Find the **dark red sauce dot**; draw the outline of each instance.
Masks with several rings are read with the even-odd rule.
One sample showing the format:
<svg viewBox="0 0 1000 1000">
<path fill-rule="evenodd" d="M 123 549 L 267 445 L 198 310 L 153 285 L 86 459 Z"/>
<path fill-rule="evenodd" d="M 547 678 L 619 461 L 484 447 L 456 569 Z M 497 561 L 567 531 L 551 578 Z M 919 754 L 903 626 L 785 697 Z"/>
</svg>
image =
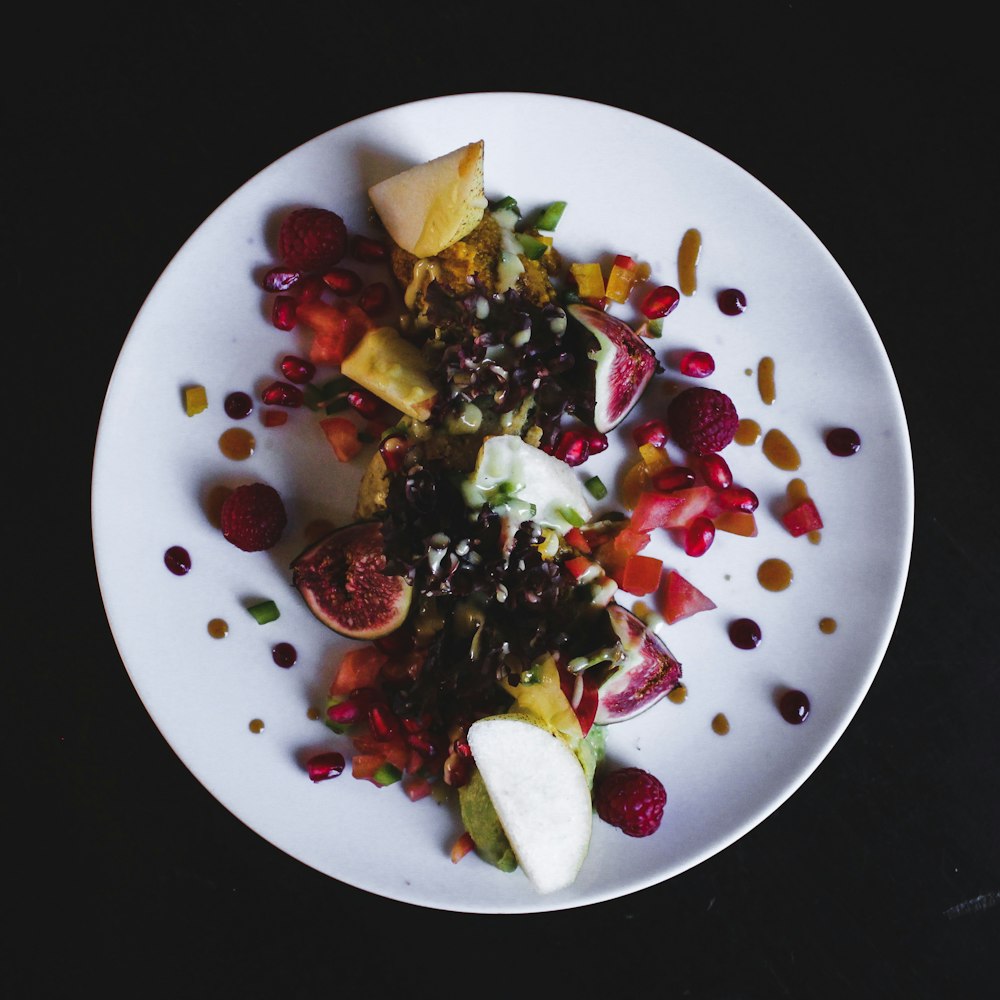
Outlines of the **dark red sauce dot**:
<svg viewBox="0 0 1000 1000">
<path fill-rule="evenodd" d="M 247 392 L 235 391 L 228 394 L 224 401 L 224 409 L 227 415 L 233 419 L 244 419 L 253 411 L 253 401 Z"/>
<path fill-rule="evenodd" d="M 740 618 L 731 622 L 728 630 L 731 641 L 737 647 L 743 649 L 754 649 L 762 641 L 762 633 L 759 625 L 750 618 Z"/>
<path fill-rule="evenodd" d="M 294 665 L 297 659 L 297 652 L 295 648 L 292 644 L 285 642 L 281 642 L 272 647 L 272 657 L 276 665 L 283 668 L 289 668 Z"/>
<path fill-rule="evenodd" d="M 720 309 L 724 314 L 732 316 L 739 315 L 746 309 L 747 301 L 745 294 L 740 289 L 730 288 L 719 292 L 717 296 L 717 302 Z"/>
<path fill-rule="evenodd" d="M 191 558 L 187 550 L 178 545 L 168 548 L 164 555 L 164 563 L 169 570 L 176 575 L 181 576 L 185 575 L 191 568 Z"/>
<path fill-rule="evenodd" d="M 808 696 L 800 690 L 793 689 L 787 691 L 780 697 L 778 705 L 779 711 L 785 721 L 791 724 L 799 724 L 805 721 L 810 713 L 810 702 Z"/>
<path fill-rule="evenodd" d="M 829 451 L 836 456 L 843 457 L 849 456 L 858 452 L 861 446 L 861 440 L 859 434 L 851 428 L 845 427 L 838 427 L 829 431 L 826 436 L 826 444 Z"/>
</svg>

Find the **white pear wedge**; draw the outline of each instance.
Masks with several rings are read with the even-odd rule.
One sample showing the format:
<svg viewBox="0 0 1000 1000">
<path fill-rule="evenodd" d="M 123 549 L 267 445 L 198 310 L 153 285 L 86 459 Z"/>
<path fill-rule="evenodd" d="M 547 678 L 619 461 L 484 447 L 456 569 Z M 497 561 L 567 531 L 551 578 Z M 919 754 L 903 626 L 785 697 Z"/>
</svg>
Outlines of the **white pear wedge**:
<svg viewBox="0 0 1000 1000">
<path fill-rule="evenodd" d="M 587 778 L 578 757 L 564 740 L 525 716 L 513 713 L 477 720 L 467 731 L 472 754 L 506 836 L 522 870 L 539 893 L 547 894 L 566 888 L 574 882 L 587 855 L 592 834 L 592 800 Z"/>
<path fill-rule="evenodd" d="M 377 183 L 368 189 L 370 200 L 386 230 L 399 247 L 419 258 L 432 257 L 469 234 L 481 222 L 488 204 L 484 191 L 484 142 L 480 140 L 410 168 Z"/>
</svg>

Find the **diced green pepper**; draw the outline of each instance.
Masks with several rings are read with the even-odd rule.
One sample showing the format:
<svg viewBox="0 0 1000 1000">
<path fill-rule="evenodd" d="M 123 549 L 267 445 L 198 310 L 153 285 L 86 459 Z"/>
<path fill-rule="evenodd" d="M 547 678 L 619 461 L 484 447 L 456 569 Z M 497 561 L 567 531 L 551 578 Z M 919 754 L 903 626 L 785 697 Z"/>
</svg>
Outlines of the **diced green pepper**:
<svg viewBox="0 0 1000 1000">
<path fill-rule="evenodd" d="M 576 527 L 582 527 L 585 522 L 584 518 L 575 510 L 571 508 L 560 508 L 558 512 L 567 522 Z"/>
<path fill-rule="evenodd" d="M 394 783 L 400 780 L 402 776 L 401 771 L 394 765 L 387 761 L 382 764 L 377 768 L 372 777 L 374 782 L 381 786 L 386 786 Z"/>
<path fill-rule="evenodd" d="M 536 227 L 541 230 L 550 231 L 555 230 L 560 220 L 567 205 L 566 201 L 555 201 L 545 208 L 536 223 Z"/>
<path fill-rule="evenodd" d="M 519 233 L 515 236 L 522 248 L 525 256 L 531 260 L 538 260 L 544 255 L 547 249 L 547 244 L 538 238 L 526 233 Z"/>
<path fill-rule="evenodd" d="M 608 493 L 607 487 L 599 477 L 595 475 L 585 481 L 585 487 L 596 500 L 604 499 Z"/>
<path fill-rule="evenodd" d="M 265 600 L 248 607 L 248 611 L 255 619 L 260 624 L 265 624 L 276 620 L 280 617 L 280 613 L 276 604 L 273 600 Z"/>
</svg>

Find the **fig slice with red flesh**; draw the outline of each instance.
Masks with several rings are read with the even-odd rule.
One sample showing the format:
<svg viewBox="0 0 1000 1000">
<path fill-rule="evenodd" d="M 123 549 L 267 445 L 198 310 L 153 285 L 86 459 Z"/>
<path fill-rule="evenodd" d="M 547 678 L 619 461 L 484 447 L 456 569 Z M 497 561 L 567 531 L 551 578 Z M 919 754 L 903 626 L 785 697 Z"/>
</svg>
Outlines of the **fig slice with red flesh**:
<svg viewBox="0 0 1000 1000">
<path fill-rule="evenodd" d="M 593 335 L 598 344 L 587 352 L 589 357 L 595 364 L 594 377 L 595 401 L 593 423 L 598 432 L 606 433 L 619 425 L 638 402 L 659 365 L 654 351 L 628 324 L 602 309 L 583 303 L 574 303 L 568 307 L 568 313 Z"/>
<path fill-rule="evenodd" d="M 345 637 L 371 641 L 393 632 L 403 624 L 409 611 L 413 588 L 405 578 L 386 573 L 381 524 L 377 521 L 361 521 L 333 530 L 301 553 L 291 564 L 292 582 L 315 617 L 332 630 Z"/>
<path fill-rule="evenodd" d="M 593 724 L 606 725 L 627 720 L 645 711 L 664 697 L 680 683 L 681 665 L 660 638 L 631 611 L 613 602 L 607 607 L 614 629 L 622 643 L 624 656 L 618 667 L 599 688 L 597 709 Z"/>
</svg>

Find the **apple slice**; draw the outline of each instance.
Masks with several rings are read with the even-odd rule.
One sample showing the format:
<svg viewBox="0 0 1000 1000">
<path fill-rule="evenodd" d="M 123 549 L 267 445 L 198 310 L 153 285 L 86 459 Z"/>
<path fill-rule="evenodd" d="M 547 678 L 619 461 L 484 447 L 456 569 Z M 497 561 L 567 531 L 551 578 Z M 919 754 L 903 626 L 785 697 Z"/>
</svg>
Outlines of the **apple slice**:
<svg viewBox="0 0 1000 1000">
<path fill-rule="evenodd" d="M 412 167 L 377 183 L 368 189 L 369 198 L 384 227 L 399 247 L 419 258 L 433 257 L 468 234 L 481 222 L 488 204 L 484 191 L 484 142 L 480 139 L 436 158 Z"/>
<path fill-rule="evenodd" d="M 574 303 L 568 307 L 568 312 L 596 338 L 598 346 L 588 352 L 588 356 L 595 362 L 595 397 L 594 426 L 599 432 L 606 433 L 619 424 L 638 402 L 650 380 L 660 366 L 652 348 L 623 321 L 599 308 L 582 303 Z"/>
<path fill-rule="evenodd" d="M 526 717 L 512 713 L 478 720 L 469 727 L 467 736 L 472 755 L 519 865 L 538 892 L 546 894 L 562 890 L 574 882 L 587 855 L 592 831 L 592 800 L 585 772 L 577 756 L 564 740 Z"/>
<path fill-rule="evenodd" d="M 631 611 L 612 602 L 608 607 L 614 629 L 622 644 L 624 656 L 618 668 L 598 689 L 598 708 L 593 722 L 597 725 L 606 725 L 627 720 L 645 711 L 668 694 L 681 681 L 681 665 L 660 638 Z"/>
</svg>

